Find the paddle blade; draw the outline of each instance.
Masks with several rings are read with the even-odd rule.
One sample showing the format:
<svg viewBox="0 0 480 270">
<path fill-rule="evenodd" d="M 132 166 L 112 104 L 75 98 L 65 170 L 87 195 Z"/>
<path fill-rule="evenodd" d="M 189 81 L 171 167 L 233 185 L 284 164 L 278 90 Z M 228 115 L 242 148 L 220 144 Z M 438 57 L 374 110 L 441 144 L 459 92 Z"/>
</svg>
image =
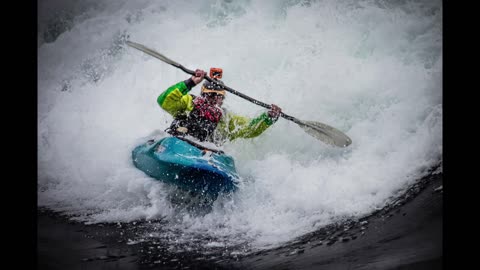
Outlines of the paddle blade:
<svg viewBox="0 0 480 270">
<path fill-rule="evenodd" d="M 352 143 L 352 140 L 345 134 L 339 130 L 325 124 L 319 122 L 309 121 L 301 121 L 297 124 L 306 132 L 317 139 L 318 139 L 327 144 L 336 146 L 341 147 L 346 147 Z"/>
<path fill-rule="evenodd" d="M 181 65 L 176 62 L 157 52 L 156 51 L 145 46 L 144 45 L 129 41 L 126 41 L 126 44 L 141 51 L 154 57 L 161 60 L 162 61 L 167 63 L 176 67 L 180 67 Z"/>
</svg>

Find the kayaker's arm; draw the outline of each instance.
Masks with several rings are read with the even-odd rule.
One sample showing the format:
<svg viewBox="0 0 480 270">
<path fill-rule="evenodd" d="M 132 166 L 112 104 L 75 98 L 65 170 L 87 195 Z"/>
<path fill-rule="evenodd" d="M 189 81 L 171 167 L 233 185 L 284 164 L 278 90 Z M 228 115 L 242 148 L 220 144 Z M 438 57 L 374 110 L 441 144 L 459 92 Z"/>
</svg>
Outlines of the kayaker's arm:
<svg viewBox="0 0 480 270">
<path fill-rule="evenodd" d="M 190 77 L 189 79 L 180 82 L 170 87 L 158 96 L 157 101 L 161 108 L 168 112 L 170 114 L 175 117 L 177 114 L 182 113 L 186 111 L 191 111 L 193 108 L 193 102 L 192 104 L 193 97 L 188 93 L 195 84 Z"/>
<path fill-rule="evenodd" d="M 158 96 L 157 101 L 161 108 L 162 108 L 174 117 L 178 114 L 187 111 L 191 111 L 193 108 L 193 96 L 188 93 L 193 87 L 202 81 L 206 73 L 204 71 L 197 69 L 192 77 L 184 81 L 182 81 L 170 87 Z"/>
<path fill-rule="evenodd" d="M 271 117 L 265 112 L 255 118 L 251 119 L 240 116 L 234 115 L 230 115 L 226 118 L 228 123 L 224 122 L 220 122 L 220 132 L 225 132 L 227 138 L 231 141 L 238 138 L 253 138 L 258 136 L 265 131 L 265 130 L 276 122 L 278 118 Z"/>
</svg>

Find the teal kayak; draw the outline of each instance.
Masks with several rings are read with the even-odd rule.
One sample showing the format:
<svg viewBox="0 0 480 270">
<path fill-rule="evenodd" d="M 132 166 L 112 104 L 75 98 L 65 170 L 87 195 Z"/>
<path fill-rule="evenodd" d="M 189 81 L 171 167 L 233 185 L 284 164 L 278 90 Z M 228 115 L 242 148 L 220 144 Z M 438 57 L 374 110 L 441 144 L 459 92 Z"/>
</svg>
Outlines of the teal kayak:
<svg viewBox="0 0 480 270">
<path fill-rule="evenodd" d="M 236 184 L 239 177 L 236 170 L 233 158 L 221 152 L 206 148 L 200 148 L 200 145 L 175 137 L 166 137 L 158 140 L 159 141 L 151 140 L 138 146 L 133 150 L 132 155 L 133 162 L 136 167 L 150 176 L 163 182 L 175 185 L 184 190 L 190 191 L 196 194 L 201 194 L 216 198 L 221 193 L 229 193 L 235 191 L 237 187 Z"/>
</svg>

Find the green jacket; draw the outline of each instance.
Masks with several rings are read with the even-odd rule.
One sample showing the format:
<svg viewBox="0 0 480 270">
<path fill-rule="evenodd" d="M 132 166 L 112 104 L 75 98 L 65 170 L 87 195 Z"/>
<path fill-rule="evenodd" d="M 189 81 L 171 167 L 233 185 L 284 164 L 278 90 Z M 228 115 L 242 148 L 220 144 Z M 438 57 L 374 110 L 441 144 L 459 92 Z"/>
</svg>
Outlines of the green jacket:
<svg viewBox="0 0 480 270">
<path fill-rule="evenodd" d="M 214 141 L 223 143 L 227 140 L 231 141 L 238 138 L 250 138 L 257 137 L 273 124 L 276 120 L 269 117 L 267 113 L 265 112 L 252 119 L 226 112 L 223 115 L 214 132 Z M 193 96 L 187 93 L 192 89 L 186 85 L 186 81 L 182 81 L 170 87 L 158 96 L 157 101 L 161 108 L 166 111 L 174 117 L 180 114 L 188 113 L 193 110 Z"/>
</svg>

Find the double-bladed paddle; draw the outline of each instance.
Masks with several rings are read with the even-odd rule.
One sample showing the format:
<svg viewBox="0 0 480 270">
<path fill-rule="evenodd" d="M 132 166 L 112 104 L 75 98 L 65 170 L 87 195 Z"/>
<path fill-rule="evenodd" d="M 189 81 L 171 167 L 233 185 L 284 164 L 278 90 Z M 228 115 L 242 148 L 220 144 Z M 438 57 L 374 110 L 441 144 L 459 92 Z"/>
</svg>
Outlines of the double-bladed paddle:
<svg viewBox="0 0 480 270">
<path fill-rule="evenodd" d="M 327 144 L 342 147 L 346 147 L 352 143 L 352 140 L 345 134 L 337 129 L 323 123 L 311 121 L 303 121 L 281 112 L 280 116 L 297 124 L 307 133 Z M 186 68 L 180 64 L 149 48 L 137 43 L 129 41 L 125 41 L 128 45 L 161 60 L 166 63 L 178 68 L 191 75 L 195 75 L 195 72 Z M 268 109 L 272 106 L 270 105 L 259 101 L 243 94 L 217 81 L 214 82 L 221 85 L 224 89 L 253 103 Z M 208 76 L 203 77 L 209 82 L 213 82 L 214 80 Z"/>
</svg>

